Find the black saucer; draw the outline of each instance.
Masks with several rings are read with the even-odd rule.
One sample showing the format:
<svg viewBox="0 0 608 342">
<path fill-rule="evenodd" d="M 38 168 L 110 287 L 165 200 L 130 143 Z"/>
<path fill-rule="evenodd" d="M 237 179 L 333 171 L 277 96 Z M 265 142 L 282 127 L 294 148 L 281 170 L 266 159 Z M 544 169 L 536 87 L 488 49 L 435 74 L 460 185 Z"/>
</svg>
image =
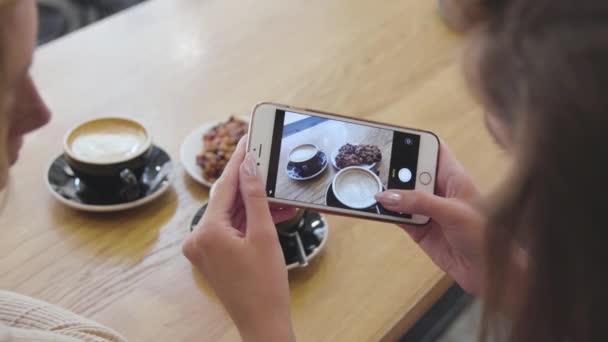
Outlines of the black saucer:
<svg viewBox="0 0 608 342">
<path fill-rule="evenodd" d="M 300 231 L 300 236 L 308 259 L 310 260 L 312 254 L 319 249 L 326 237 L 327 233 L 327 226 L 320 214 L 307 211 L 302 218 L 305 222 L 304 226 Z M 297 252 L 297 248 L 295 239 L 291 237 L 286 237 L 279 234 L 279 239 L 284 256 L 286 265 L 290 268 L 294 268 L 298 265 Z M 192 231 L 197 224 L 199 223 L 207 208 L 206 202 L 197 212 L 191 222 L 190 230 Z"/>
<path fill-rule="evenodd" d="M 68 164 L 63 154 L 55 159 L 48 170 L 47 179 L 49 187 L 56 197 L 67 205 L 80 209 L 95 211 L 108 211 L 126 209 L 143 204 L 157 197 L 166 190 L 171 179 L 171 158 L 165 151 L 155 145 L 147 159 L 145 168 L 139 180 L 140 187 L 138 196 L 127 200 L 119 194 L 123 193 L 121 186 L 114 189 L 106 189 L 102 192 L 94 190 L 81 179 L 75 176 Z M 160 172 L 164 172 L 164 176 L 156 177 Z"/>
<path fill-rule="evenodd" d="M 336 208 L 355 210 L 372 213 L 376 214 L 387 215 L 392 215 L 392 212 L 385 210 L 381 205 L 377 204 L 365 209 L 354 209 L 344 205 L 337 198 L 334 193 L 332 184 L 330 184 L 327 190 L 326 195 L 326 205 L 332 207 L 338 207 Z M 385 189 L 383 185 L 383 192 Z"/>
<path fill-rule="evenodd" d="M 291 162 L 288 162 L 286 169 L 287 174 L 289 178 L 296 180 L 308 180 L 313 178 L 319 175 L 324 171 L 325 171 L 328 165 L 328 159 L 326 153 L 320 151 L 317 155 L 308 165 L 311 170 L 305 170 Z"/>
</svg>

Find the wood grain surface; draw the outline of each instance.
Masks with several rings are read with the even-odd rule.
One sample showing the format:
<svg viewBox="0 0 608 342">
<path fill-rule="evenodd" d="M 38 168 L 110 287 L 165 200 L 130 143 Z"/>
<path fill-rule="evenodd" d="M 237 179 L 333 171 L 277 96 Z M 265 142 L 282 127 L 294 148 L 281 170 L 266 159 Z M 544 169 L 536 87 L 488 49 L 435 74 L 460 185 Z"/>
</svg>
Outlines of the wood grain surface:
<svg viewBox="0 0 608 342">
<path fill-rule="evenodd" d="M 202 123 L 248 112 L 260 100 L 318 109 L 434 131 L 448 144 L 485 191 L 492 189 L 508 164 L 486 132 L 481 111 L 470 96 L 461 73 L 462 38 L 448 31 L 437 15 L 435 1 L 403 0 L 153 0 L 38 49 L 32 75 L 55 114 L 51 125 L 28 137 L 18 165 L 13 168 L 6 201 L 0 216 L 0 287 L 55 303 L 114 328 L 133 341 L 238 341 L 238 332 L 205 280 L 182 255 L 181 244 L 189 232 L 189 221 L 209 193 L 177 167 L 172 191 L 149 205 L 132 211 L 103 215 L 78 212 L 58 204 L 46 190 L 44 176 L 51 159 L 61 153 L 63 137 L 67 130 L 83 120 L 106 115 L 132 116 L 145 124 L 157 143 L 177 159 L 182 138 Z M 295 332 L 300 341 L 359 341 L 394 340 L 416 321 L 452 282 L 397 226 L 347 218 L 331 217 L 328 246 L 308 268 L 289 272 Z"/>
</svg>

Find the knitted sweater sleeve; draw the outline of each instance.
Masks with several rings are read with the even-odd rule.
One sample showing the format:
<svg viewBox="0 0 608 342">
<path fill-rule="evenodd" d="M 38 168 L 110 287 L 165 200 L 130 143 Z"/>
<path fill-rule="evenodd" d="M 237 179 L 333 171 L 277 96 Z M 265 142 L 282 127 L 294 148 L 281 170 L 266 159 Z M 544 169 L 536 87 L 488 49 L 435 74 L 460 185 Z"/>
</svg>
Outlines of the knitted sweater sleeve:
<svg viewBox="0 0 608 342">
<path fill-rule="evenodd" d="M 66 310 L 39 300 L 6 291 L 0 291 L 0 342 L 8 341 L 12 342 L 31 341 L 46 341 L 69 342 L 83 341 L 92 342 L 126 342 L 126 339 L 110 329 L 88 320 Z"/>
</svg>

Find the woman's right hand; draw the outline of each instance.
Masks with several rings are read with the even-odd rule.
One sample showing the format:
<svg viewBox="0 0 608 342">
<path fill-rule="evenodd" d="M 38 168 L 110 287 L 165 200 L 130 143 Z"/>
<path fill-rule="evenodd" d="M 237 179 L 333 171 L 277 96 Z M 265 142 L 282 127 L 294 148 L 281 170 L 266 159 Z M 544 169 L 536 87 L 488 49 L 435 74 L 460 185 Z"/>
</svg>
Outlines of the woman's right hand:
<svg viewBox="0 0 608 342">
<path fill-rule="evenodd" d="M 426 252 L 436 265 L 446 272 L 466 291 L 479 296 L 483 290 L 483 243 L 483 232 L 485 224 L 485 218 L 480 211 L 473 203 L 478 198 L 478 191 L 465 169 L 444 144 L 441 143 L 435 195 L 417 191 L 408 191 L 390 190 L 377 195 L 377 199 L 387 210 L 411 213 L 431 217 L 431 223 L 425 227 L 401 226 L 419 245 Z"/>
</svg>

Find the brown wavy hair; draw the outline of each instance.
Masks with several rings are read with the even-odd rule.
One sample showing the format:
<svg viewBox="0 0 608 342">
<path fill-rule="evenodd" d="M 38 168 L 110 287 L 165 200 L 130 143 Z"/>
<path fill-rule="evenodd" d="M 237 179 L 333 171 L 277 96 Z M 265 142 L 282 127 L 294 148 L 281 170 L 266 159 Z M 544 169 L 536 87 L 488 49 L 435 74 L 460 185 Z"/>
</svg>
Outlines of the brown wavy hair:
<svg viewBox="0 0 608 342">
<path fill-rule="evenodd" d="M 489 112 L 511 131 L 514 169 L 491 212 L 487 231 L 485 300 L 481 340 L 525 342 L 608 341 L 608 325 L 604 321 L 604 312 L 608 305 L 608 274 L 604 268 L 608 260 L 607 194 L 608 152 L 605 145 L 608 135 L 608 0 L 453 0 L 462 3 L 461 11 L 468 19 L 473 32 L 473 83 Z M 526 254 L 526 262 L 518 262 L 517 254 Z"/>
<path fill-rule="evenodd" d="M 5 186 L 8 167 L 8 163 L 6 153 L 6 147 L 8 136 L 8 115 L 6 107 L 7 106 L 6 81 L 6 63 L 5 59 L 7 54 L 5 40 L 9 38 L 5 31 L 4 33 L 5 28 L 3 24 L 10 9 L 9 5 L 13 4 L 15 0 L 0 0 L 0 191 Z"/>
</svg>

